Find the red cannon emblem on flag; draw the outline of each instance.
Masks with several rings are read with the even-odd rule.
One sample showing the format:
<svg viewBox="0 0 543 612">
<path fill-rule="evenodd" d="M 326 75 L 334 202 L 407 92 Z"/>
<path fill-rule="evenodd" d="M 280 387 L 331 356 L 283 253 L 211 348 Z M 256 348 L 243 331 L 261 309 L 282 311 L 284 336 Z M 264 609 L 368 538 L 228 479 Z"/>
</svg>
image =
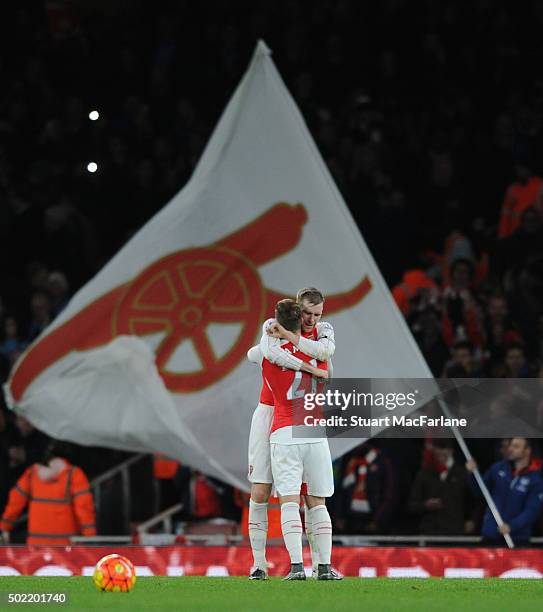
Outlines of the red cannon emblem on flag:
<svg viewBox="0 0 543 612">
<path fill-rule="evenodd" d="M 47 334 L 32 346 L 17 365 L 10 382 L 13 398 L 18 401 L 35 378 L 53 364 L 73 351 L 89 350 L 106 344 L 119 335 L 137 335 L 143 337 L 160 333 L 161 339 L 155 350 L 157 367 L 168 389 L 180 393 L 199 391 L 213 384 L 237 366 L 259 334 L 260 323 L 273 313 L 274 303 L 286 295 L 263 287 L 257 268 L 290 251 L 299 243 L 307 216 L 304 206 L 279 203 L 251 223 L 211 245 L 185 249 L 170 254 L 150 264 L 131 280 L 101 296 L 67 321 Z M 371 283 L 367 275 L 355 287 L 344 293 L 326 296 L 326 316 L 359 303 L 371 289 Z M 210 329 L 211 324 L 234 324 L 239 331 L 231 346 L 218 353 L 213 344 Z M 176 354 L 186 342 L 196 356 L 197 367 L 187 369 L 176 366 Z"/>
</svg>

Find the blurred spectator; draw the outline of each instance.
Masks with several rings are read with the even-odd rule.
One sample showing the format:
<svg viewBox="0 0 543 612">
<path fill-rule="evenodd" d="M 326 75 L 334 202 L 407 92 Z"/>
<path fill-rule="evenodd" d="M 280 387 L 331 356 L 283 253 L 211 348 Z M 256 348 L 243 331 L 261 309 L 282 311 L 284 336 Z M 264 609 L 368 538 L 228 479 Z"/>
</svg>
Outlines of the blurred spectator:
<svg viewBox="0 0 543 612">
<path fill-rule="evenodd" d="M 38 430 L 26 419 L 18 414 L 15 420 L 16 427 L 10 438 L 8 451 L 10 463 L 10 468 L 14 474 L 19 474 L 29 465 L 39 460 L 42 456 L 49 442 L 47 436 Z"/>
<path fill-rule="evenodd" d="M 345 533 L 355 533 L 382 534 L 387 532 L 398 503 L 398 494 L 399 484 L 398 471 L 384 448 L 378 448 L 370 441 L 344 458 L 341 471 L 340 490 L 336 492 L 337 499 L 336 504 L 335 523 L 339 530 Z"/>
<path fill-rule="evenodd" d="M 153 457 L 153 474 L 156 486 L 155 490 L 158 492 L 155 509 L 157 513 L 170 507 L 181 501 L 179 493 L 175 486 L 174 481 L 176 475 L 179 468 L 179 463 L 159 453 L 155 453 Z"/>
<path fill-rule="evenodd" d="M 67 279 L 64 273 L 60 271 L 54 271 L 48 274 L 47 288 L 51 301 L 52 313 L 53 317 L 57 315 L 62 311 L 69 301 L 69 287 Z"/>
<path fill-rule="evenodd" d="M 543 185 L 543 181 L 537 176 L 533 176 L 531 169 L 524 164 L 517 164 L 515 167 L 516 180 L 507 190 L 502 207 L 500 218 L 498 234 L 499 238 L 505 238 L 510 235 L 519 227 L 521 215 L 526 209 L 534 205 Z"/>
<path fill-rule="evenodd" d="M 27 267 L 26 273 L 28 281 L 32 290 L 36 292 L 46 292 L 48 288 L 48 271 L 46 265 L 39 261 L 30 262 Z"/>
<path fill-rule="evenodd" d="M 46 292 L 35 292 L 31 299 L 31 307 L 32 317 L 27 338 L 28 342 L 31 342 L 39 336 L 49 324 L 52 319 L 52 310 L 50 298 Z"/>
<path fill-rule="evenodd" d="M 432 372 L 436 376 L 441 375 L 445 363 L 449 355 L 448 349 L 443 339 L 441 320 L 441 305 L 439 291 L 435 288 L 423 287 L 418 289 L 410 301 L 409 312 L 407 322 L 416 341 Z"/>
<path fill-rule="evenodd" d="M 501 361 L 505 356 L 505 346 L 513 342 L 517 342 L 521 340 L 521 336 L 513 322 L 509 314 L 509 310 L 506 298 L 500 294 L 495 294 L 490 297 L 487 304 L 485 324 L 486 344 L 485 346 L 488 357 L 492 362 Z"/>
<path fill-rule="evenodd" d="M 539 396 L 539 401 L 537 404 L 537 414 L 536 425 L 540 431 L 543 430 L 543 362 L 540 362 L 538 373 L 538 378 L 541 392 Z"/>
<path fill-rule="evenodd" d="M 404 317 L 408 318 L 413 309 L 421 309 L 421 301 L 424 307 L 428 303 L 435 304 L 438 298 L 437 284 L 427 276 L 423 270 L 409 270 L 404 273 L 401 283 L 392 289 L 392 295 Z"/>
<path fill-rule="evenodd" d="M 510 236 L 499 241 L 497 245 L 497 253 L 500 270 L 508 269 L 512 269 L 517 271 L 523 267 L 530 259 L 534 260 L 543 257 L 543 219 L 533 206 L 523 211 L 519 220 L 519 226 Z"/>
<path fill-rule="evenodd" d="M 37 545 L 70 545 L 70 536 L 81 535 L 96 535 L 96 525 L 93 498 L 87 477 L 80 468 L 72 465 L 69 460 L 70 448 L 66 443 L 51 442 L 41 460 L 27 468 L 11 492 L 0 523 L 3 541 L 7 543 L 17 520 L 28 504 L 28 527 L 27 543 Z"/>
<path fill-rule="evenodd" d="M 452 360 L 446 367 L 444 377 L 449 378 L 466 378 L 479 377 L 483 375 L 482 370 L 475 361 L 473 347 L 469 341 L 457 341 L 452 348 Z"/>
<path fill-rule="evenodd" d="M 11 483 L 9 468 L 9 457 L 7 449 L 7 420 L 6 415 L 0 403 L 0 508 L 3 508 L 5 504 Z"/>
<path fill-rule="evenodd" d="M 13 364 L 20 354 L 26 347 L 26 342 L 20 337 L 17 320 L 11 315 L 4 320 L 4 335 L 2 343 L 0 345 L 0 351 L 8 360 L 10 364 Z"/>
<path fill-rule="evenodd" d="M 176 473 L 175 482 L 183 506 L 182 515 L 184 519 L 193 520 L 200 520 L 214 518 L 238 518 L 239 512 L 236 507 L 233 488 L 217 480 L 182 465 Z"/>
<path fill-rule="evenodd" d="M 409 510 L 420 517 L 419 533 L 427 535 L 459 535 L 473 532 L 474 524 L 472 520 L 467 520 L 468 500 L 465 468 L 455 461 L 452 441 L 445 439 L 438 439 L 433 441 L 432 451 L 433 455 L 432 464 L 420 470 L 415 479 L 411 492 L 409 502 Z"/>
<path fill-rule="evenodd" d="M 2 298 L 0 295 L 0 323 L 3 322 L 6 313 L 5 312 L 5 310 L 4 303 Z"/>
<path fill-rule="evenodd" d="M 443 335 L 448 346 L 452 346 L 456 342 L 462 340 L 469 340 L 475 348 L 481 348 L 484 341 L 484 332 L 481 312 L 474 295 L 470 289 L 474 276 L 474 267 L 470 259 L 456 259 L 450 269 L 450 284 L 443 290 Z"/>
<path fill-rule="evenodd" d="M 508 296 L 508 300 L 515 323 L 521 331 L 522 338 L 532 339 L 537 328 L 538 320 L 543 310 L 543 257 L 537 257 L 528 259 L 520 269 L 509 268 L 504 275 L 504 286 Z"/>
<path fill-rule="evenodd" d="M 8 449 L 10 476 L 11 483 L 20 476 L 24 469 L 41 458 L 49 442 L 48 436 L 39 431 L 26 419 L 19 415 L 15 419 L 15 427 L 8 432 Z"/>
<path fill-rule="evenodd" d="M 442 270 L 443 283 L 445 287 L 451 283 L 450 276 L 454 270 L 458 274 L 454 265 L 459 259 L 469 263 L 469 267 L 472 268 L 472 278 L 470 278 L 470 285 L 473 289 L 479 287 L 486 277 L 488 273 L 488 255 L 484 252 L 478 261 L 476 259 L 472 242 L 463 234 L 457 231 L 453 231 L 447 238 L 445 242 Z"/>
<path fill-rule="evenodd" d="M 504 361 L 505 367 L 505 376 L 513 378 L 528 378 L 533 376 L 533 372 L 527 360 L 524 345 L 517 343 L 513 343 L 506 348 Z"/>
<path fill-rule="evenodd" d="M 76 279 L 77 284 L 87 280 L 96 270 L 99 264 L 99 247 L 95 227 L 88 217 L 76 207 L 68 197 L 63 197 L 59 203 L 48 207 L 43 214 L 43 224 L 45 232 L 44 245 L 49 258 L 55 265 L 65 270 L 69 278 Z M 110 233 L 110 226 L 104 228 L 104 234 Z"/>
<path fill-rule="evenodd" d="M 497 544 L 502 543 L 502 534 L 510 534 L 516 545 L 526 544 L 531 536 L 533 528 L 540 515 L 543 504 L 543 480 L 541 472 L 542 461 L 532 456 L 532 444 L 527 438 L 513 437 L 507 448 L 507 460 L 499 461 L 492 466 L 484 476 L 484 481 L 504 522 L 503 526 L 499 528 L 489 508 L 485 512 L 482 529 L 482 536 L 488 543 Z M 469 481 L 473 491 L 476 495 L 480 495 L 480 491 L 473 477 Z M 466 468 L 471 472 L 478 466 L 473 460 L 466 464 Z"/>
<path fill-rule="evenodd" d="M 543 368 L 543 313 L 538 318 L 537 327 L 537 331 L 533 338 L 531 339 L 534 346 L 534 354 L 535 358 L 541 365 Z"/>
</svg>

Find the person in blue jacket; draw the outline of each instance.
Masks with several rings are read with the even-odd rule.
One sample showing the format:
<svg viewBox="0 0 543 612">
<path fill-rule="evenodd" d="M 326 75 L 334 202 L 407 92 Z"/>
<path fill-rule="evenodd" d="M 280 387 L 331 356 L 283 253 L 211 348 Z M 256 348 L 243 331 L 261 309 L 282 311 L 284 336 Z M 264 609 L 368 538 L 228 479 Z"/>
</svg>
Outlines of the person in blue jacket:
<svg viewBox="0 0 543 612">
<path fill-rule="evenodd" d="M 485 513 L 481 532 L 484 540 L 488 543 L 501 543 L 503 534 L 509 533 L 516 545 L 527 544 L 532 534 L 532 530 L 540 515 L 543 505 L 543 489 L 542 460 L 532 457 L 532 444 L 527 438 L 515 437 L 510 441 L 507 453 L 507 459 L 493 464 L 484 476 L 484 480 L 503 520 L 504 524 L 499 528 L 488 507 Z M 477 466 L 475 460 L 466 462 L 466 468 L 472 473 Z M 481 494 L 473 476 L 470 479 L 470 486 L 477 494 Z"/>
</svg>

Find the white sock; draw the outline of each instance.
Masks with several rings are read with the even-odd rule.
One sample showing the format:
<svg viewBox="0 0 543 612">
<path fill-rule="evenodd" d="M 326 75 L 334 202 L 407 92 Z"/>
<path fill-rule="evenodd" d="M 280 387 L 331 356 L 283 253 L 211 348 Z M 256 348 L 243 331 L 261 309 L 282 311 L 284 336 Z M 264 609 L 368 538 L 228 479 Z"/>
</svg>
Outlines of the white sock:
<svg viewBox="0 0 543 612">
<path fill-rule="evenodd" d="M 294 502 L 288 502 L 281 505 L 281 523 L 284 541 L 292 563 L 303 563 L 302 550 L 302 524 L 300 514 L 299 504 Z"/>
<path fill-rule="evenodd" d="M 331 560 L 332 536 L 332 527 L 329 513 L 325 505 L 318 505 L 309 510 L 312 520 L 313 536 L 315 547 L 319 552 L 319 563 L 324 564 L 330 564 Z"/>
<path fill-rule="evenodd" d="M 254 563 L 254 567 L 262 569 L 266 569 L 267 565 L 266 558 L 266 543 L 268 527 L 267 503 L 258 503 L 250 499 L 249 504 L 248 527 L 249 537 L 253 555 Z"/>
<path fill-rule="evenodd" d="M 312 526 L 312 515 L 309 509 L 306 504 L 305 509 L 305 529 L 311 553 L 312 566 L 315 570 L 319 563 L 319 555 L 318 550 L 315 545 Z"/>
</svg>

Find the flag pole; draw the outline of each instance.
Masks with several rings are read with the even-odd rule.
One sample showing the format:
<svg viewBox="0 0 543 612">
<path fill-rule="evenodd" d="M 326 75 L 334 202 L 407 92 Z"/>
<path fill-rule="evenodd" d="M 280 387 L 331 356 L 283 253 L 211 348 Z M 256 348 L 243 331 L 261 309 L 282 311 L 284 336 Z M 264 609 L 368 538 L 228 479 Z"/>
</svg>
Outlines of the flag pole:
<svg viewBox="0 0 543 612">
<path fill-rule="evenodd" d="M 500 513 L 478 469 L 479 468 L 475 468 L 472 473 L 498 526 L 500 527 L 505 524 Z M 473 457 L 462 435 L 456 426 L 451 425 L 452 431 L 467 461 L 472 461 Z M 447 418 L 452 419 L 452 415 L 443 399 L 438 399 L 438 402 L 443 412 Z M 514 543 L 509 533 L 503 534 L 506 544 L 510 549 L 514 549 Z"/>
</svg>

